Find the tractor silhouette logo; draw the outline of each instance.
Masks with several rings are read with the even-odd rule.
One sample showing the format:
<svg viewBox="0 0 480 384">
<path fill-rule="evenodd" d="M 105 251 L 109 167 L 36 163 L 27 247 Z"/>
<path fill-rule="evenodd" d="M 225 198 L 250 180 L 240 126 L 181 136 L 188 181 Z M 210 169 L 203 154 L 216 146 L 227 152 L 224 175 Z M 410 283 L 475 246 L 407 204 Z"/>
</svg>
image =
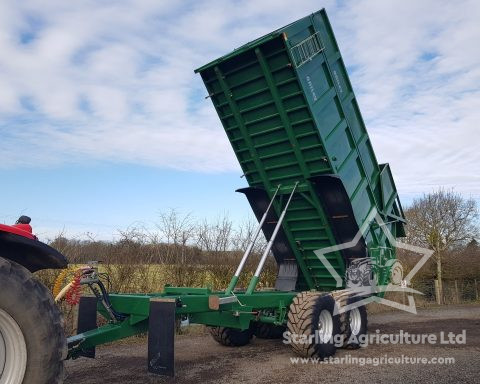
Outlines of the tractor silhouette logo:
<svg viewBox="0 0 480 384">
<path fill-rule="evenodd" d="M 416 314 L 416 308 L 413 294 L 424 294 L 409 287 L 410 282 L 414 276 L 433 254 L 432 250 L 400 242 L 391 233 L 382 218 L 374 207 L 353 239 L 349 242 L 316 250 L 314 252 L 337 283 L 337 288 L 344 286 L 350 295 L 355 298 L 351 303 L 342 306 L 338 305 L 335 309 L 336 315 L 372 302 L 376 302 L 405 311 Z M 357 258 L 350 260 L 343 279 L 325 256 L 329 253 L 343 250 L 356 246 L 366 233 L 373 220 L 383 232 L 392 246 L 398 249 L 405 249 L 421 256 L 418 262 L 408 273 L 405 277 L 402 264 L 394 258 L 388 257 L 369 257 Z M 408 304 L 400 303 L 383 297 L 387 292 L 400 291 L 408 294 Z M 378 252 L 381 256 L 389 249 L 383 248 L 371 248 L 368 252 Z M 388 276 L 388 283 L 383 285 L 379 284 L 379 276 Z M 386 260 L 381 263 L 377 260 Z"/>
<path fill-rule="evenodd" d="M 393 285 L 405 287 L 405 283 L 403 279 L 403 266 L 398 260 L 392 259 L 388 260 L 384 265 L 378 265 L 375 259 L 365 257 L 367 258 L 360 258 L 351 260 L 349 266 L 346 271 L 345 277 L 346 287 L 348 289 L 354 289 L 364 287 L 370 287 L 374 288 L 377 286 L 376 277 L 380 274 L 384 274 L 386 273 L 390 275 L 390 281 Z"/>
</svg>

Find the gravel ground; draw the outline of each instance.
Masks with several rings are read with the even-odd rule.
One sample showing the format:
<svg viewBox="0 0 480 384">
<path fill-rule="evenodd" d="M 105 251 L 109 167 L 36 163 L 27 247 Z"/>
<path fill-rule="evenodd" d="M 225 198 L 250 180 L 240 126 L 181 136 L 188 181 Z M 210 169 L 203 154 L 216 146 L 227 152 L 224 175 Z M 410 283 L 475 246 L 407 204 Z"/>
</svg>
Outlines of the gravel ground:
<svg viewBox="0 0 480 384">
<path fill-rule="evenodd" d="M 250 345 L 239 348 L 230 348 L 219 345 L 208 335 L 202 334 L 178 336 L 176 343 L 176 375 L 175 379 L 155 376 L 146 372 L 147 340 L 140 338 L 97 348 L 97 359 L 81 359 L 66 362 L 67 374 L 66 384 L 125 383 L 225 383 L 239 382 L 260 383 L 314 383 L 335 381 L 341 383 L 381 383 L 385 382 L 408 383 L 480 383 L 480 306 L 453 306 L 420 310 L 416 316 L 401 311 L 369 315 L 369 334 L 376 334 L 377 330 L 382 334 L 397 334 L 401 330 L 413 334 L 436 334 L 438 338 L 441 332 L 459 334 L 466 329 L 466 344 L 448 345 L 443 344 L 395 345 L 374 344 L 358 350 L 338 350 L 335 358 L 376 358 L 401 356 L 431 358 L 453 357 L 456 363 L 447 365 L 415 363 L 399 364 L 362 365 L 349 363 L 333 364 L 292 364 L 291 358 L 295 356 L 287 345 L 278 340 L 267 340 L 255 339 Z"/>
</svg>

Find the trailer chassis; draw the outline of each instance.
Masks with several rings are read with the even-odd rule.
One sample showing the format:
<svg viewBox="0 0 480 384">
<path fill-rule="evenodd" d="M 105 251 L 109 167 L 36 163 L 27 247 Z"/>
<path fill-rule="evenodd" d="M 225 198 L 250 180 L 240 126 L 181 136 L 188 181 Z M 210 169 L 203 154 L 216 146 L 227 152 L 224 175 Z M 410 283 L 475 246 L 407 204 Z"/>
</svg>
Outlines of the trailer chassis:
<svg viewBox="0 0 480 384">
<path fill-rule="evenodd" d="M 79 307 L 78 324 L 79 333 L 67 339 L 69 351 L 68 358 L 95 357 L 95 346 L 148 332 L 148 370 L 154 373 L 174 376 L 174 337 L 177 319 L 187 316 L 191 324 L 203 324 L 208 326 L 229 327 L 244 330 L 249 328 L 253 322 L 286 325 L 286 316 L 290 303 L 298 292 L 256 291 L 251 294 L 244 292 L 227 293 L 223 292 L 213 292 L 207 288 L 165 287 L 164 292 L 143 295 L 135 294 L 113 294 L 109 295 L 112 306 L 116 312 L 124 314 L 125 318 L 120 321 L 112 317 L 101 301 L 94 296 L 82 296 Z M 108 322 L 97 328 L 97 312 Z"/>
</svg>

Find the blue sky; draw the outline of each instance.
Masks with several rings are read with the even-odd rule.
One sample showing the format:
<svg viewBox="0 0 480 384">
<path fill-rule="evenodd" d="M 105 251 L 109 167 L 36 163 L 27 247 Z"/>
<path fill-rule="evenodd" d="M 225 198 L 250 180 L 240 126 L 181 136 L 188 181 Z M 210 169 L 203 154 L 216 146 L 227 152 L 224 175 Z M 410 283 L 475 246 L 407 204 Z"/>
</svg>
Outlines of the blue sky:
<svg viewBox="0 0 480 384">
<path fill-rule="evenodd" d="M 246 184 L 210 101 L 204 99 L 205 89 L 194 69 L 247 42 L 323 7 L 327 10 L 352 81 L 379 162 L 390 162 L 402 200 L 407 203 L 414 197 L 439 187 L 453 188 L 468 197 L 480 198 L 480 153 L 478 149 L 480 112 L 480 27 L 480 2 L 476 1 L 304 1 L 235 1 L 81 1 L 7 1 L 0 2 L 0 138 L 2 197 L 0 204 L 0 222 L 11 223 L 22 213 L 32 216 L 36 232 L 45 240 L 62 231 L 71 236 L 83 236 L 87 232 L 101 239 L 112 239 L 118 231 L 138 222 L 152 228 L 160 212 L 175 208 L 199 218 L 213 218 L 227 212 L 236 223 L 251 218 L 248 202 L 233 190 Z"/>
</svg>

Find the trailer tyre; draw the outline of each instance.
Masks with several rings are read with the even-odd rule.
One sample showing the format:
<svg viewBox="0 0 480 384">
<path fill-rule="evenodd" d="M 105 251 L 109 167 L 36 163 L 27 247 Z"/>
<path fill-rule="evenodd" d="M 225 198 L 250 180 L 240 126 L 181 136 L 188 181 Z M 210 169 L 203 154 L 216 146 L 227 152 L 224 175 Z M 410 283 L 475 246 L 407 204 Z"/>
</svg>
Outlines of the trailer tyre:
<svg viewBox="0 0 480 384">
<path fill-rule="evenodd" d="M 308 357 L 316 356 L 322 359 L 334 355 L 336 351 L 336 347 L 335 343 L 341 334 L 341 323 L 339 315 L 334 315 L 335 305 L 335 301 L 331 295 L 314 292 L 302 292 L 295 297 L 290 306 L 288 316 L 288 328 L 291 346 L 295 352 L 303 356 Z"/>
<path fill-rule="evenodd" d="M 345 347 L 351 349 L 355 349 L 359 348 L 364 341 L 363 340 L 367 334 L 368 328 L 368 321 L 366 307 L 363 305 L 352 309 L 347 312 L 346 321 Z M 347 303 L 351 304 L 355 301 L 352 300 Z"/>
<path fill-rule="evenodd" d="M 28 270 L 14 262 L 0 258 L 0 292 L 4 292 L 0 296 L 0 384 L 59 384 L 63 382 L 64 376 L 63 361 L 66 357 L 67 348 L 63 328 L 63 319 L 48 289 L 35 278 Z"/>
<path fill-rule="evenodd" d="M 214 340 L 223 345 L 233 347 L 237 347 L 247 345 L 251 340 L 253 336 L 253 333 L 251 329 L 243 330 L 244 331 L 233 328 L 223 327 L 209 327 L 209 330 Z"/>
<path fill-rule="evenodd" d="M 287 327 L 278 325 L 262 323 L 257 323 L 255 327 L 254 334 L 257 337 L 263 339 L 279 339 L 283 338 L 283 335 L 286 330 L 286 328 Z"/>
</svg>

